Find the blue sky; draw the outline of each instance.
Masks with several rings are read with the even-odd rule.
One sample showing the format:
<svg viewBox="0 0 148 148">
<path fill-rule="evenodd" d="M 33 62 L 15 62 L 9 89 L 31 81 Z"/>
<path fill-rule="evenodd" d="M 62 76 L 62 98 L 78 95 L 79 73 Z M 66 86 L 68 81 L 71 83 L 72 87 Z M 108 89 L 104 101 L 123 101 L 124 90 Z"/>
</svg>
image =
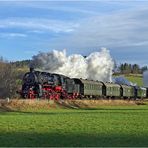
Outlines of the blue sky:
<svg viewBox="0 0 148 148">
<path fill-rule="evenodd" d="M 87 55 L 95 51 L 99 51 L 101 47 L 105 47 L 109 49 L 112 56 L 118 63 L 126 62 L 137 63 L 143 65 L 148 65 L 147 56 L 148 58 L 148 1 L 135 1 L 129 0 L 108 1 L 104 0 L 96 1 L 72 1 L 67 1 L 0 1 L 0 56 L 2 56 L 6 59 L 12 61 L 26 59 L 31 59 L 32 56 L 40 51 L 46 52 L 55 49 L 60 50 L 67 49 L 67 54 L 78 54 Z"/>
</svg>

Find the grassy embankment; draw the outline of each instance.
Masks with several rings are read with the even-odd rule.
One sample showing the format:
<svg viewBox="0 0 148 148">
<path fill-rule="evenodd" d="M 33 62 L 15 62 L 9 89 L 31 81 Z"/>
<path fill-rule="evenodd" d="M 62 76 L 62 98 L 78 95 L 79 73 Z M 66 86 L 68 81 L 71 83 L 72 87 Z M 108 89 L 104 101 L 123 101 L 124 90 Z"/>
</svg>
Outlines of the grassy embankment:
<svg viewBox="0 0 148 148">
<path fill-rule="evenodd" d="M 139 86 L 143 86 L 143 80 L 141 79 L 143 79 L 141 74 L 126 74 L 124 75 L 112 75 L 115 76 L 123 76 L 129 81 L 133 83 L 135 83 Z"/>
<path fill-rule="evenodd" d="M 124 104 L 124 106 L 99 106 L 95 108 L 89 108 L 67 109 L 56 106 L 57 109 L 40 109 L 38 108 L 21 110 L 21 109 L 12 112 L 3 108 L 0 113 L 0 146 L 12 146 L 35 146 L 33 147 L 41 146 L 39 147 L 48 146 L 85 146 L 114 146 L 121 147 L 126 146 L 135 147 L 148 146 L 148 139 L 147 141 L 148 133 L 148 105 L 136 105 L 131 103 L 130 107 Z"/>
<path fill-rule="evenodd" d="M 139 86 L 143 86 L 143 84 L 142 75 L 128 75 L 124 77 L 126 78 L 130 81 L 137 84 Z"/>
</svg>

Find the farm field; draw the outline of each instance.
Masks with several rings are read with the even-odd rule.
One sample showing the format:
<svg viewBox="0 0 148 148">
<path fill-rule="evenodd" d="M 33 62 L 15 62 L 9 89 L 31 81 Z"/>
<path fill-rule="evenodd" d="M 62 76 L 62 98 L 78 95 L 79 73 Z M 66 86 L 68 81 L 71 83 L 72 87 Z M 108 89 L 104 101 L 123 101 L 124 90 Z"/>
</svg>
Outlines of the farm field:
<svg viewBox="0 0 148 148">
<path fill-rule="evenodd" d="M 125 146 L 132 147 L 142 147 L 140 146 L 148 147 L 148 105 L 137 105 L 135 106 L 101 106 L 97 108 L 85 109 L 53 109 L 47 110 L 43 109 L 37 110 L 15 111 L 0 111 L 0 146 L 6 147 L 23 146 L 35 146 L 33 147 L 41 146 L 39 147 L 46 146 L 63 146 L 63 147 L 67 146 L 69 147 L 76 146 L 80 147 L 81 146 L 85 147 L 86 146 L 104 146 L 121 147 Z"/>
</svg>

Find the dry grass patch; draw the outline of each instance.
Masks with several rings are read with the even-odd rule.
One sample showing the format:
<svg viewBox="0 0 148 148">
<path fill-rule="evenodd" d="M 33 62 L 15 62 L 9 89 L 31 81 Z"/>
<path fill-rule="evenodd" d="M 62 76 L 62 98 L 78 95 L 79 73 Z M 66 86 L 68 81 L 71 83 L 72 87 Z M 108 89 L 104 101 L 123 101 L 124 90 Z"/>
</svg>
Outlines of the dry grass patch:
<svg viewBox="0 0 148 148">
<path fill-rule="evenodd" d="M 96 108 L 102 106 L 131 106 L 142 105 L 146 104 L 142 101 L 123 100 L 61 100 L 57 101 L 53 100 L 32 100 L 26 99 L 28 100 L 18 99 L 14 99 L 12 100 L 0 100 L 0 111 L 4 111 L 4 110 L 8 111 L 19 110 L 37 110 L 44 109 L 46 110 L 60 108 L 69 108 L 78 109 Z"/>
<path fill-rule="evenodd" d="M 31 100 L 27 99 L 29 100 L 23 100 L 13 99 L 9 101 L 5 100 L 0 100 L 0 108 L 5 107 L 11 110 L 20 110 L 35 109 L 45 109 L 56 108 L 56 103 L 55 105 L 54 101 L 42 100 L 41 101 L 37 100 Z"/>
<path fill-rule="evenodd" d="M 142 105 L 143 103 L 143 101 L 139 101 L 127 100 L 64 100 L 62 104 L 73 107 L 82 108 L 93 108 L 101 106 L 129 106 L 138 105 Z"/>
</svg>

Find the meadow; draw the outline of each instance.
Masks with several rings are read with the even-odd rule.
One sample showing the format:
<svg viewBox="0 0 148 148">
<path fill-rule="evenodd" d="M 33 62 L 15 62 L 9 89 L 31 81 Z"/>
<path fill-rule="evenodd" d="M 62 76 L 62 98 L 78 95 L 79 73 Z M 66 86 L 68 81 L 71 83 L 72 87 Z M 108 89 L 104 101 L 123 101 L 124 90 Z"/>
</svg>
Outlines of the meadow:
<svg viewBox="0 0 148 148">
<path fill-rule="evenodd" d="M 132 74 L 134 75 L 130 74 L 132 75 L 125 75 L 125 78 L 130 81 L 130 82 L 135 83 L 139 86 L 143 86 L 143 80 L 142 75 L 138 74 L 140 75 L 136 75 Z"/>
<path fill-rule="evenodd" d="M 0 115 L 0 146 L 6 147 L 23 146 L 44 147 L 48 146 L 65 147 L 75 147 L 73 146 L 82 147 L 90 146 L 97 147 L 107 146 L 118 147 L 148 147 L 148 105 L 135 105 L 133 106 L 101 106 L 97 108 L 71 109 L 51 109 L 47 110 L 43 109 L 34 110 L 16 111 L 7 111 L 1 110 Z"/>
<path fill-rule="evenodd" d="M 123 76 L 124 77 L 129 81 L 133 83 L 138 85 L 139 86 L 143 86 L 143 78 L 142 74 L 114 74 L 113 77 L 119 76 Z"/>
</svg>

